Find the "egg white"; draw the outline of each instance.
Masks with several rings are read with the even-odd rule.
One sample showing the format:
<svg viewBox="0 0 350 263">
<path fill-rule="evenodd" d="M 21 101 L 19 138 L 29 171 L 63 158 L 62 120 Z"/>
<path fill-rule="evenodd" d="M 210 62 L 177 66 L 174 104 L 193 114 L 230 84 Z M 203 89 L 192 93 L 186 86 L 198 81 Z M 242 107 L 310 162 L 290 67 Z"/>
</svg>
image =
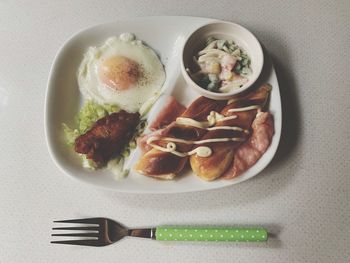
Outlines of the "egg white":
<svg viewBox="0 0 350 263">
<path fill-rule="evenodd" d="M 144 45 L 139 40 L 135 40 L 131 37 L 127 37 L 110 37 L 101 47 L 90 47 L 85 54 L 77 73 L 77 77 L 80 91 L 86 99 L 92 100 L 98 103 L 105 103 L 116 104 L 123 109 L 132 112 L 137 112 L 145 102 L 159 95 L 162 86 L 165 80 L 165 73 L 164 68 L 157 55 L 152 49 Z M 124 56 L 136 62 L 142 70 L 142 76 L 133 86 L 126 90 L 116 90 L 107 86 L 100 81 L 98 73 L 99 66 L 104 60 L 114 56 Z"/>
</svg>

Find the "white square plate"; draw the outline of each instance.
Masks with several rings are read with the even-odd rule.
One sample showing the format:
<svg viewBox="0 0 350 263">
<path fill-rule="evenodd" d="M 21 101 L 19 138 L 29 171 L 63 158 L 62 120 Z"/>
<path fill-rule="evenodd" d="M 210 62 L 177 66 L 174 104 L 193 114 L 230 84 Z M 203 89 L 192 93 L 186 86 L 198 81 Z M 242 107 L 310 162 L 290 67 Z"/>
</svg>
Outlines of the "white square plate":
<svg viewBox="0 0 350 263">
<path fill-rule="evenodd" d="M 214 20 L 205 18 L 189 17 L 149 17 L 133 19 L 95 26 L 82 31 L 75 35 L 64 44 L 57 54 L 50 72 L 46 96 L 45 115 L 45 131 L 49 151 L 56 165 L 66 174 L 78 180 L 95 186 L 120 192 L 141 193 L 175 193 L 207 190 L 232 185 L 246 180 L 254 176 L 264 169 L 272 159 L 277 149 L 280 138 L 282 118 L 280 94 L 278 83 L 273 66 L 265 51 L 265 62 L 262 74 L 255 85 L 270 83 L 272 87 L 269 109 L 273 115 L 275 123 L 275 133 L 271 144 L 267 151 L 257 163 L 243 174 L 230 180 L 218 180 L 211 182 L 205 182 L 198 178 L 188 169 L 172 181 L 160 181 L 139 174 L 132 170 L 126 178 L 116 181 L 110 171 L 102 169 L 94 172 L 83 168 L 79 157 L 65 144 L 63 136 L 62 123 L 73 126 L 75 117 L 82 103 L 82 98 L 77 84 L 76 73 L 83 56 L 88 47 L 101 45 L 108 37 L 117 36 L 124 32 L 132 32 L 158 53 L 162 62 L 165 66 L 167 77 L 163 88 L 166 94 L 171 94 L 187 107 L 198 95 L 192 89 L 188 88 L 180 72 L 180 59 L 182 47 L 187 36 L 197 28 Z M 127 160 L 128 165 L 132 166 L 138 158 L 140 153 L 137 149 Z M 162 100 L 158 100 L 150 113 L 149 118 L 153 117 Z"/>
</svg>

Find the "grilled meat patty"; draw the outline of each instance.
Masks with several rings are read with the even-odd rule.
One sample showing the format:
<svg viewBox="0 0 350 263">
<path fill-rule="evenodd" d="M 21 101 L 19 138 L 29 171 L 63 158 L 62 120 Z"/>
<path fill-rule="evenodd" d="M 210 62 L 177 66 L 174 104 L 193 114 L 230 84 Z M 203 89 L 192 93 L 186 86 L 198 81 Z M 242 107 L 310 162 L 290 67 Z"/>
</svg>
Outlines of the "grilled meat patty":
<svg viewBox="0 0 350 263">
<path fill-rule="evenodd" d="M 98 120 L 93 126 L 93 127 L 84 134 L 78 137 L 75 141 L 75 150 L 77 153 L 86 154 L 87 159 L 91 159 L 98 165 L 102 165 L 104 164 L 113 157 L 121 153 L 127 143 L 128 144 L 134 133 L 135 129 L 139 122 L 140 118 L 139 113 L 129 113 L 123 110 L 106 116 Z"/>
</svg>

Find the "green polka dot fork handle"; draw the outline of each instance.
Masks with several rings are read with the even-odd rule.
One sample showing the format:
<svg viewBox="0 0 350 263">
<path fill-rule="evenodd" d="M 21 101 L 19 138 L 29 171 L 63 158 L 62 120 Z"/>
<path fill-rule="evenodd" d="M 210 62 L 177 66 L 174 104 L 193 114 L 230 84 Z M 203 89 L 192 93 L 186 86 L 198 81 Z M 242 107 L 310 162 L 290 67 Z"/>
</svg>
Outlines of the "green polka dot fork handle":
<svg viewBox="0 0 350 263">
<path fill-rule="evenodd" d="M 236 242 L 265 242 L 268 238 L 268 233 L 264 228 L 258 227 L 224 227 L 184 226 L 161 226 L 154 228 L 128 228 L 117 222 L 107 218 L 98 217 L 94 218 L 72 219 L 54 221 L 54 223 L 63 224 L 73 224 L 72 227 L 63 226 L 53 228 L 55 233 L 50 236 L 57 237 L 61 237 L 65 240 L 55 240 L 50 243 L 57 244 L 93 246 L 106 246 L 114 243 L 125 237 L 149 238 L 161 241 L 179 241 Z M 76 237 L 81 239 L 73 240 L 66 240 L 65 237 Z M 67 231 L 71 231 L 71 233 L 61 233 L 62 230 Z"/>
<path fill-rule="evenodd" d="M 182 227 L 184 226 L 178 227 L 162 226 L 155 229 L 155 239 L 163 241 L 195 241 L 234 242 L 263 242 L 267 241 L 268 235 L 267 231 L 263 228 L 252 228 L 230 227 Z"/>
</svg>

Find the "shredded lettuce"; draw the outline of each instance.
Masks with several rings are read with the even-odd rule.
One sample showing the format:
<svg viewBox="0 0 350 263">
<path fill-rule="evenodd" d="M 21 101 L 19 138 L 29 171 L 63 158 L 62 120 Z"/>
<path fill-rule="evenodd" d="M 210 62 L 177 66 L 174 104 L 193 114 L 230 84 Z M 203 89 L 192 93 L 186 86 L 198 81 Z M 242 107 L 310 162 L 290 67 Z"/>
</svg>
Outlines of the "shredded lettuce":
<svg viewBox="0 0 350 263">
<path fill-rule="evenodd" d="M 137 145 L 136 139 L 142 134 L 147 124 L 145 119 L 141 119 L 140 123 L 139 123 L 133 136 L 129 143 L 124 149 L 119 156 L 116 157 L 108 161 L 107 165 L 107 169 L 108 169 L 114 174 L 114 178 L 115 180 L 119 180 L 129 175 L 129 169 L 125 169 L 124 165 L 125 161 L 126 158 L 129 157 L 131 150 L 136 149 Z"/>
<path fill-rule="evenodd" d="M 69 127 L 64 123 L 61 125 L 63 126 L 63 130 L 65 135 L 66 143 L 70 146 L 74 145 L 75 140 L 80 134 L 78 130 L 76 129 L 72 129 Z"/>
<path fill-rule="evenodd" d="M 89 159 L 86 158 L 86 155 L 82 154 L 80 154 L 80 156 L 82 159 L 82 165 L 85 169 L 86 168 L 93 170 L 95 170 L 99 167 L 97 165 L 93 160 Z"/>
<path fill-rule="evenodd" d="M 63 123 L 63 128 L 65 136 L 66 142 L 70 146 L 74 145 L 75 139 L 79 136 L 87 132 L 93 125 L 98 119 L 105 117 L 105 116 L 114 112 L 117 112 L 121 109 L 117 105 L 107 104 L 98 104 L 92 101 L 87 101 L 84 105 L 80 110 L 76 119 L 76 128 L 72 129 L 67 124 Z"/>
<path fill-rule="evenodd" d="M 94 124 L 98 120 L 114 112 L 118 112 L 120 109 L 117 105 L 107 104 L 98 104 L 88 100 L 80 110 L 77 116 L 75 124 L 76 128 L 70 128 L 67 124 L 63 123 L 62 125 L 65 136 L 66 142 L 69 146 L 73 146 L 77 137 L 81 135 L 86 133 Z M 128 145 L 124 148 L 120 155 L 108 161 L 107 165 L 107 169 L 111 170 L 114 175 L 115 175 L 115 179 L 120 179 L 128 175 L 129 171 L 126 169 L 124 169 L 124 163 L 125 159 L 130 155 L 130 151 L 137 147 L 136 140 L 143 132 L 146 126 L 146 120 L 142 119 L 138 125 L 134 134 Z M 95 169 L 99 168 L 94 161 L 86 158 L 86 155 L 80 154 L 82 159 L 82 163 L 83 167 L 95 170 Z"/>
<path fill-rule="evenodd" d="M 137 146 L 137 139 L 143 132 L 144 131 L 147 124 L 145 119 L 141 119 L 140 122 L 136 128 L 136 129 L 132 138 L 129 142 L 129 143 L 124 149 L 121 153 L 121 157 L 124 158 L 128 157 L 130 154 L 131 150 L 135 149 Z"/>
<path fill-rule="evenodd" d="M 111 159 L 107 164 L 107 169 L 109 169 L 114 175 L 114 179 L 117 180 L 123 179 L 125 177 L 129 174 L 129 170 L 125 169 L 124 168 L 124 158 L 118 157 L 117 158 Z"/>
<path fill-rule="evenodd" d="M 88 131 L 97 120 L 102 118 L 111 113 L 119 111 L 119 107 L 115 105 L 107 104 L 97 104 L 91 101 L 88 101 L 81 109 L 78 115 L 78 129 L 81 135 Z"/>
</svg>

